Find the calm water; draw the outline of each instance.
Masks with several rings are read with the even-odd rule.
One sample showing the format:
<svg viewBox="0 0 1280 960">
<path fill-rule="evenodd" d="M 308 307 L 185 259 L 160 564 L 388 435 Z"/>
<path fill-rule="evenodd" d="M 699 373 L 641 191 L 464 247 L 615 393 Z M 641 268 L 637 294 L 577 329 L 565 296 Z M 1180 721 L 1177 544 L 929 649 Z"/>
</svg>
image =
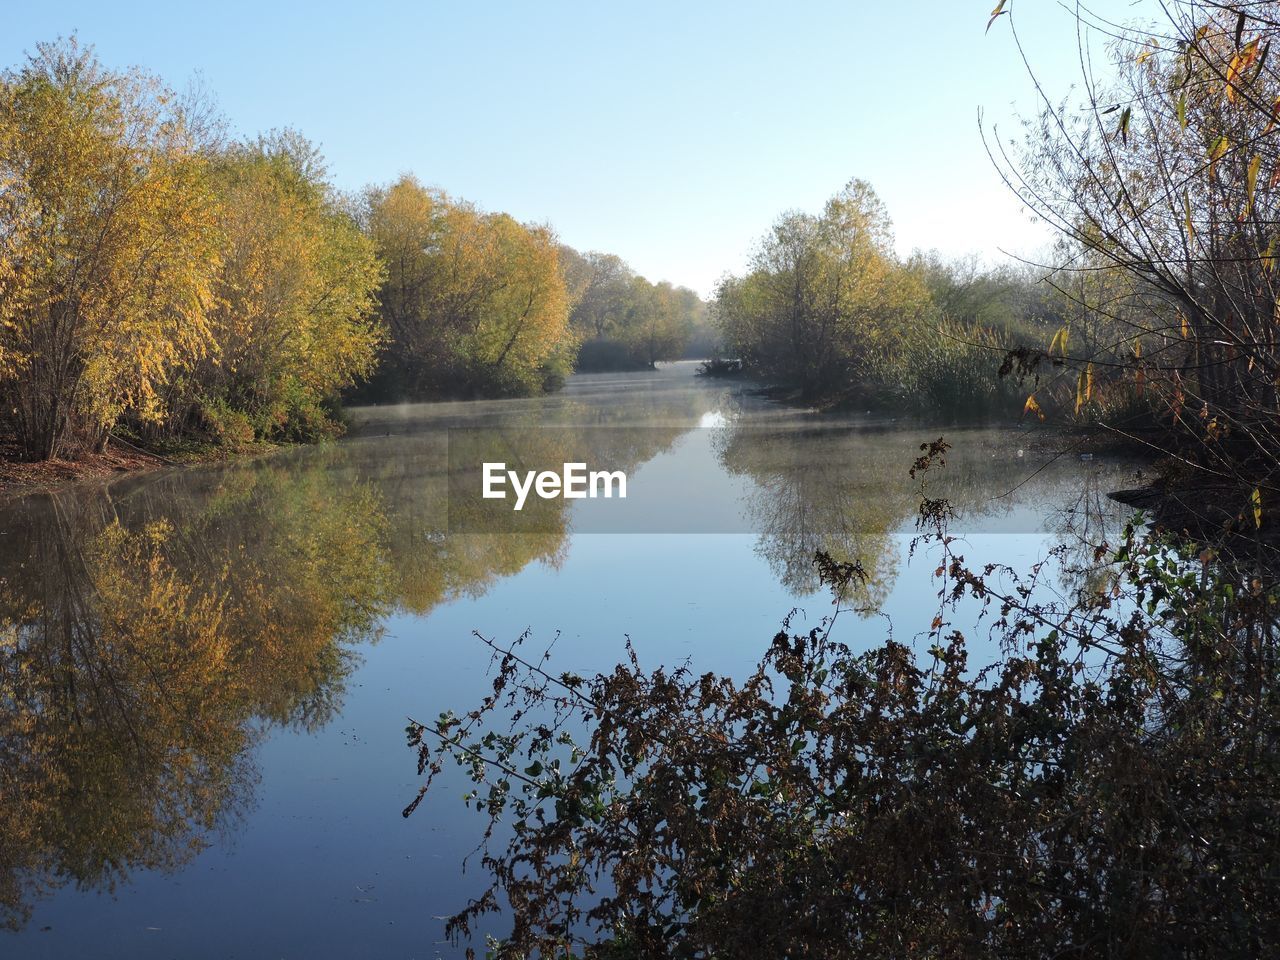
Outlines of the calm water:
<svg viewBox="0 0 1280 960">
<path fill-rule="evenodd" d="M 410 820 L 399 815 L 416 790 L 415 759 L 403 742 L 406 719 L 471 707 L 487 689 L 487 655 L 471 633 L 556 643 L 553 663 L 580 672 L 612 665 L 629 635 L 647 665 L 692 660 L 698 668 L 745 673 L 793 606 L 814 622 L 831 611 L 811 569 L 815 548 L 859 559 L 873 576 L 854 602 L 888 616 L 842 614 L 837 630 L 854 645 L 916 637 L 937 612 L 932 557 L 908 556 L 918 495 L 906 474 L 921 442 L 945 433 L 956 447 L 929 490 L 954 501 L 967 559 L 1025 565 L 1116 523 L 1104 492 L 1133 482 L 1134 466 L 1101 458 L 1084 461 L 1052 439 L 1007 429 L 962 430 L 853 417 L 832 419 L 769 405 L 735 384 L 696 379 L 687 363 L 650 374 L 576 376 L 559 396 L 532 400 L 357 409 L 347 440 L 234 465 L 174 470 L 8 501 L 0 511 L 0 918 L 18 929 L 0 933 L 0 957 L 425 957 L 461 955 L 441 938 L 440 916 L 460 907 L 482 879 L 459 868 L 483 824 L 461 804 L 462 783 L 445 781 Z M 450 492 L 448 464 L 461 438 L 511 463 L 582 456 L 628 470 L 628 500 L 557 501 L 534 508 L 517 533 L 488 533 Z"/>
</svg>

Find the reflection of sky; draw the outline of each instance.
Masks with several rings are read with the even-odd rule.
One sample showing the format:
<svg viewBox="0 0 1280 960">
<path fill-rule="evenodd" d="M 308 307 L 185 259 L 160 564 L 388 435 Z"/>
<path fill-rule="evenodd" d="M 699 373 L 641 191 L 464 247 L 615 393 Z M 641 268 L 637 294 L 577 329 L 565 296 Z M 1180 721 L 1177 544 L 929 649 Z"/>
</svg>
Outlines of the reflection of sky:
<svg viewBox="0 0 1280 960">
<path fill-rule="evenodd" d="M 608 668 L 622 656 L 624 636 L 631 636 L 644 666 L 691 660 L 695 669 L 743 674 L 755 663 L 788 611 L 798 605 L 797 630 L 818 622 L 832 610 L 826 596 L 794 597 L 780 588 L 750 535 L 574 536 L 560 570 L 536 564 L 497 584 L 483 597 L 445 604 L 424 617 L 392 616 L 384 640 L 363 650 L 364 663 L 351 680 L 342 716 L 314 736 L 276 732 L 261 749 L 258 804 L 228 848 L 209 850 L 177 877 L 140 874 L 112 900 L 65 890 L 41 905 L 15 956 L 165 957 L 191 954 L 192 944 L 254 943 L 250 956 L 363 957 L 368 943 L 380 944 L 376 956 L 460 956 L 438 940 L 443 923 L 432 918 L 457 908 L 480 883 L 478 867 L 460 879 L 457 866 L 474 845 L 483 821 L 462 805 L 463 779 L 449 772 L 414 817 L 403 821 L 398 813 L 417 788 L 412 757 L 400 735 L 408 716 L 430 721 L 444 708 L 467 709 L 487 693 L 486 652 L 469 634 L 474 629 L 502 640 L 532 629 L 528 650 L 537 651 L 559 631 L 552 666 L 581 672 Z M 891 622 L 896 640 L 909 643 L 937 609 L 932 573 L 937 561 L 926 553 L 907 560 L 908 535 L 898 536 L 899 575 L 884 608 L 889 620 L 841 614 L 836 635 L 857 648 L 882 641 Z M 1051 538 L 1031 535 L 970 536 L 964 552 L 974 564 L 997 559 L 1019 566 L 1044 555 Z M 929 643 L 920 637 L 913 644 L 922 655 Z"/>
<path fill-rule="evenodd" d="M 752 485 L 747 478 L 732 475 L 719 467 L 713 443 L 715 430 L 693 429 L 681 436 L 670 449 L 641 465 L 628 474 L 627 499 L 583 499 L 572 502 L 570 521 L 572 531 L 584 533 L 632 533 L 655 532 L 732 533 L 746 531 L 750 525 L 744 514 L 743 500 Z"/>
<path fill-rule="evenodd" d="M 172 878 L 140 871 L 118 891 L 118 898 L 66 889 L 38 905 L 26 933 L 0 939 L 5 957 L 105 957 L 240 956 L 328 958 L 461 956 L 461 951 L 439 942 L 443 914 L 458 908 L 482 883 L 478 860 L 463 877 L 457 867 L 478 838 L 484 821 L 462 805 L 463 780 L 450 770 L 412 819 L 398 815 L 417 789 L 413 757 L 402 739 L 408 716 L 428 722 L 444 709 L 468 710 L 488 691 L 487 655 L 470 631 L 508 641 L 532 629 L 529 650 L 536 652 L 559 631 L 552 666 L 582 673 L 608 668 L 618 660 L 629 635 L 645 667 L 691 660 L 695 669 L 742 675 L 752 667 L 791 608 L 803 608 L 792 627 L 802 630 L 831 613 L 827 596 L 796 596 L 780 585 L 754 533 L 577 533 L 572 535 L 559 568 L 535 563 L 496 583 L 482 596 L 454 599 L 423 616 L 393 615 L 381 642 L 362 649 L 363 662 L 349 682 L 342 715 L 313 736 L 276 730 L 257 755 L 262 776 L 255 809 L 228 843 L 206 852 Z M 652 492 L 653 500 L 579 501 L 573 505 L 572 529 L 591 529 L 594 511 L 630 509 L 626 530 L 656 524 L 655 504 L 663 505 L 663 529 L 732 529 L 754 484 L 748 475 L 725 472 L 716 458 L 715 430 L 694 430 L 636 470 L 631 482 Z M 889 536 L 898 565 L 880 617 L 843 613 L 836 634 L 856 649 L 877 645 L 888 633 L 924 653 L 930 642 L 921 635 L 937 611 L 936 552 L 908 556 L 913 520 L 906 516 Z M 1056 481 L 1023 487 L 1015 509 L 994 508 L 976 524 L 960 520 L 956 548 L 974 568 L 995 560 L 1023 570 L 1059 542 L 1044 522 L 1072 485 Z M 971 667 L 996 656 L 994 644 L 979 630 L 971 648 Z M 975 613 L 969 606 L 947 620 L 964 629 Z M 381 441 L 372 447 L 384 456 L 395 448 Z"/>
</svg>

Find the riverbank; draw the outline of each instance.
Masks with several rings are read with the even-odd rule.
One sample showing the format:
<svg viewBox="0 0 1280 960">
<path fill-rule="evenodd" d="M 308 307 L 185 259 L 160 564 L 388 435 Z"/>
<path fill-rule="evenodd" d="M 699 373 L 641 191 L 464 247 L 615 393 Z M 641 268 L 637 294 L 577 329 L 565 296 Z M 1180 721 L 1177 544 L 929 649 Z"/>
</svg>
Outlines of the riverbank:
<svg viewBox="0 0 1280 960">
<path fill-rule="evenodd" d="M 189 443 L 159 452 L 149 451 L 113 435 L 103 453 L 87 452 L 72 458 L 58 458 L 42 461 L 31 461 L 23 458 L 21 448 L 12 438 L 0 438 L 0 494 L 15 492 L 24 493 L 50 489 L 78 482 L 109 479 L 128 474 L 136 474 L 169 467 L 245 459 L 278 450 L 279 444 L 261 442 L 235 447 Z"/>
<path fill-rule="evenodd" d="M 146 452 L 113 444 L 102 454 L 88 454 L 73 460 L 57 459 L 42 461 L 28 461 L 21 459 L 16 444 L 4 441 L 0 446 L 0 493 L 15 489 L 37 490 L 85 480 L 102 479 L 121 474 L 145 471 L 167 465 L 163 459 Z"/>
</svg>

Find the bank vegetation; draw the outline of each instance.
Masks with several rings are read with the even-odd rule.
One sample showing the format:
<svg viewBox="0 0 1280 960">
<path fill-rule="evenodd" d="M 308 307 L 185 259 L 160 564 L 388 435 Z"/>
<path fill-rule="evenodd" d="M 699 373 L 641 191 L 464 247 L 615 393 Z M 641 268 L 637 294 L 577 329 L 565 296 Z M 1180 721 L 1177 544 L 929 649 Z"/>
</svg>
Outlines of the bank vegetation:
<svg viewBox="0 0 1280 960">
<path fill-rule="evenodd" d="M 487 211 L 407 177 L 351 195 L 337 189 L 316 146 L 292 129 L 242 139 L 233 137 L 205 94 L 180 95 L 145 70 L 112 71 L 74 38 L 39 45 L 24 63 L 0 75 L 0 439 L 7 459 L 75 460 L 141 447 L 168 455 L 328 437 L 340 431 L 343 397 L 376 402 L 527 394 L 556 388 L 573 369 L 581 347 L 617 366 L 647 366 L 681 356 L 704 304 L 690 291 L 644 280 L 611 255 L 578 253 L 560 243 L 552 229 Z"/>
</svg>

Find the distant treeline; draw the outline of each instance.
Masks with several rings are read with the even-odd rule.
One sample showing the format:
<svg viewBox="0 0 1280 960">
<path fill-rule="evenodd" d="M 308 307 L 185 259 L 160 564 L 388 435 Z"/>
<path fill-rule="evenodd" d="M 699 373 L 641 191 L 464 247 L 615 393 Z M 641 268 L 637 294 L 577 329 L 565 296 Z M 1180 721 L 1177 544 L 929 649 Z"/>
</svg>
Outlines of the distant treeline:
<svg viewBox="0 0 1280 960">
<path fill-rule="evenodd" d="M 697 348 L 696 357 L 704 357 L 715 351 L 715 333 L 709 322 L 706 305 L 694 291 L 666 283 L 654 284 L 635 274 L 618 256 L 593 252 L 582 254 L 568 247 L 561 247 L 561 260 L 572 303 L 570 325 L 581 344 L 578 357 L 578 370 L 629 369 L 651 367 L 658 361 L 679 359 L 691 346 Z"/>
<path fill-rule="evenodd" d="M 1064 304 L 1034 270 L 1011 266 L 987 269 L 973 259 L 949 263 L 933 253 L 918 253 L 903 261 L 894 252 L 889 214 L 869 184 L 855 179 L 827 203 L 821 214 L 785 212 L 759 242 L 745 275 L 727 277 L 719 286 L 713 312 L 727 353 L 762 378 L 793 389 L 801 401 L 825 404 L 890 404 L 966 415 L 1018 411 L 1023 399 L 1016 386 L 997 375 L 1008 349 L 1045 339 L 1044 331 L 1060 324 Z"/>
<path fill-rule="evenodd" d="M 24 64 L 0 75 L 0 429 L 29 458 L 72 457 L 106 445 L 113 432 L 153 446 L 311 439 L 334 433 L 340 397 L 386 400 L 525 394 L 556 387 L 573 368 L 579 351 L 600 366 L 641 366 L 681 356 L 706 309 L 692 291 L 647 282 L 610 255 L 578 253 L 560 244 L 551 229 L 480 210 L 408 177 L 349 196 L 335 190 L 316 147 L 292 130 L 234 141 L 204 96 L 179 96 L 144 71 L 110 71 L 74 39 L 40 45 Z"/>
<path fill-rule="evenodd" d="M 506 214 L 487 213 L 405 176 L 390 186 L 367 188 L 355 206 L 356 216 L 385 271 L 374 309 L 383 337 L 372 376 L 350 393 L 355 399 L 378 402 L 437 397 L 511 396 L 556 389 L 573 369 L 626 369 L 680 357 L 705 306 L 693 291 L 639 278 L 616 255 L 581 253 L 558 242 L 550 227 L 522 225 Z"/>
</svg>

